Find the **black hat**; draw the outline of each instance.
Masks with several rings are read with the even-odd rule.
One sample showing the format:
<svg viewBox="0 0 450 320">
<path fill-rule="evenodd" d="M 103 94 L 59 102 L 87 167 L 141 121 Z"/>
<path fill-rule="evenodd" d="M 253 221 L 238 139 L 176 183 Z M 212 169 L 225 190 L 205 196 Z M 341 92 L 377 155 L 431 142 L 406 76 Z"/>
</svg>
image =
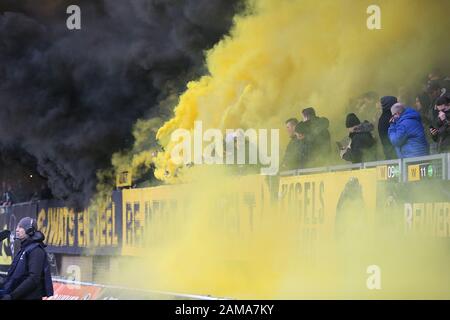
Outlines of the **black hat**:
<svg viewBox="0 0 450 320">
<path fill-rule="evenodd" d="M 359 125 L 361 123 L 359 119 L 354 113 L 351 113 L 347 115 L 346 120 L 346 127 L 349 128 Z"/>
<path fill-rule="evenodd" d="M 385 96 L 380 99 L 381 105 L 383 110 L 389 110 L 390 112 L 391 107 L 398 102 L 397 98 L 393 96 Z"/>
</svg>

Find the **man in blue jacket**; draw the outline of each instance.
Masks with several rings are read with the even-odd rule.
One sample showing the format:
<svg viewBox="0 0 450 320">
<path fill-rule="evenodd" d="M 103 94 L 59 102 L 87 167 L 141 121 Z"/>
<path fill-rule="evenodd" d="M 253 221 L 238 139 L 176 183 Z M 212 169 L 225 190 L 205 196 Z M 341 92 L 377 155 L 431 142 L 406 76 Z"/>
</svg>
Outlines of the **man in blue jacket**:
<svg viewBox="0 0 450 320">
<path fill-rule="evenodd" d="M 396 151 L 399 158 L 404 158 L 424 156 L 429 154 L 429 146 L 425 136 L 425 132 L 421 120 L 420 114 L 415 110 L 405 106 L 401 103 L 395 103 L 391 109 L 392 117 L 390 121 L 390 125 L 388 131 L 389 138 Z"/>
<path fill-rule="evenodd" d="M 44 236 L 41 232 L 37 231 L 36 220 L 29 217 L 24 217 L 18 224 L 16 231 L 16 238 L 20 240 L 21 244 L 20 250 L 15 256 L 12 264 L 8 271 L 7 277 L 0 292 L 0 300 L 40 300 L 44 297 L 48 297 L 53 295 L 53 288 L 51 275 L 44 243 L 43 244 Z"/>
</svg>

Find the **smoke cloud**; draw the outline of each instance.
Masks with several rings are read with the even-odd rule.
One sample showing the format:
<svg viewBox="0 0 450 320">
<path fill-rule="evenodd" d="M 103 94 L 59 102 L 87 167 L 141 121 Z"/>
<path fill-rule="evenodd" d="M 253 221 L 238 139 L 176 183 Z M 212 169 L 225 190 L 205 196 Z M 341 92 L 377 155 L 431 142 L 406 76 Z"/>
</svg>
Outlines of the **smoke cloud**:
<svg viewBox="0 0 450 320">
<path fill-rule="evenodd" d="M 184 90 L 186 82 L 203 74 L 203 51 L 212 47 L 230 29 L 233 15 L 239 7 L 239 0 L 199 0 L 179 1 L 175 0 L 95 1 L 8 1 L 0 3 L 0 144 L 3 153 L 19 150 L 33 160 L 37 171 L 46 178 L 55 196 L 68 201 L 70 206 L 86 206 L 95 191 L 97 182 L 96 171 L 110 168 L 112 154 L 130 147 L 133 143 L 132 127 L 137 119 L 167 119 L 171 114 L 171 109 L 164 101 Z M 82 30 L 71 31 L 66 28 L 66 7 L 72 3 L 81 7 Z"/>
<path fill-rule="evenodd" d="M 300 111 L 312 105 L 320 116 L 329 117 L 331 134 L 338 140 L 345 135 L 345 118 L 350 99 L 372 90 L 379 95 L 401 95 L 405 92 L 420 93 L 420 84 L 425 82 L 427 74 L 436 66 L 447 67 L 450 45 L 444 41 L 450 22 L 445 15 L 450 7 L 449 2 L 439 0 L 426 3 L 422 1 L 377 1 L 381 11 L 381 30 L 369 30 L 367 26 L 367 9 L 373 1 L 297 1 L 259 0 L 248 2 L 253 14 L 238 17 L 230 37 L 226 37 L 207 54 L 207 67 L 210 74 L 188 84 L 188 89 L 180 98 L 175 110 L 175 116 L 158 130 L 158 137 L 166 151 L 154 159 L 157 166 L 156 176 L 161 179 L 172 180 L 177 169 L 170 160 L 170 151 L 174 145 L 169 140 L 172 132 L 177 128 L 192 129 L 195 120 L 202 120 L 205 128 L 283 128 L 285 120 L 292 117 L 301 118 Z M 283 135 L 285 146 L 288 137 Z"/>
</svg>

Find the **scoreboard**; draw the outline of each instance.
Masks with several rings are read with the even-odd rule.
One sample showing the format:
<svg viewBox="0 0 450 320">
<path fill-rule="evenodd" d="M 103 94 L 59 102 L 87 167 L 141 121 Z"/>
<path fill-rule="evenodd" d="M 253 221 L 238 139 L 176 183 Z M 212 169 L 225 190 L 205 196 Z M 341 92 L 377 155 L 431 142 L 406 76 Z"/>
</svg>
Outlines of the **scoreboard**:
<svg viewBox="0 0 450 320">
<path fill-rule="evenodd" d="M 398 182 L 400 178 L 400 169 L 399 164 L 391 164 L 387 165 L 376 166 L 377 174 L 377 180 L 380 181 L 394 181 Z"/>
<path fill-rule="evenodd" d="M 432 179 L 442 179 L 442 171 L 443 167 L 441 161 L 432 161 L 416 164 L 411 164 L 407 166 L 407 181 L 410 182 L 425 180 Z"/>
</svg>

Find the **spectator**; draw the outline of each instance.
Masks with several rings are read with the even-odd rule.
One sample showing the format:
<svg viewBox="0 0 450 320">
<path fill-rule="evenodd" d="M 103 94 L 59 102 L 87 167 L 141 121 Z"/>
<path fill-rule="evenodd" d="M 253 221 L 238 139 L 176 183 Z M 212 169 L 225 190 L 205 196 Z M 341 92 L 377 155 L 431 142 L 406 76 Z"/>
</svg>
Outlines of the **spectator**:
<svg viewBox="0 0 450 320">
<path fill-rule="evenodd" d="M 437 111 L 435 108 L 437 100 L 440 97 L 445 96 L 446 91 L 437 80 L 434 80 L 429 82 L 427 88 L 427 92 L 429 95 L 430 99 L 430 103 L 427 107 L 425 111 L 425 115 L 427 117 L 423 120 L 426 125 L 432 125 L 435 119 L 437 119 Z"/>
<path fill-rule="evenodd" d="M 300 169 L 305 168 L 310 164 L 312 160 L 310 156 L 311 138 L 308 134 L 308 127 L 307 123 L 303 122 L 300 122 L 296 125 L 295 130 L 295 135 L 297 139 L 300 143 L 299 144 L 299 167 Z"/>
<path fill-rule="evenodd" d="M 331 148 L 331 139 L 329 131 L 329 120 L 324 117 L 317 117 L 314 109 L 310 107 L 303 110 L 302 113 L 304 120 L 304 125 L 300 126 L 306 130 L 305 135 L 309 153 L 309 160 L 308 162 L 315 166 L 327 165 L 329 159 Z"/>
<path fill-rule="evenodd" d="M 374 125 L 367 121 L 361 123 L 358 117 L 353 113 L 347 114 L 346 122 L 346 126 L 349 132 L 349 137 L 351 141 L 348 147 L 343 150 L 342 158 L 347 161 L 354 163 L 358 163 L 372 161 L 376 161 L 376 151 L 375 140 L 370 132 L 374 129 Z"/>
<path fill-rule="evenodd" d="M 391 124 L 388 130 L 389 138 L 395 148 L 399 158 L 404 158 L 424 156 L 429 154 L 429 147 L 426 138 L 420 115 L 417 111 L 411 108 L 407 108 L 401 103 L 395 103 L 391 109 L 392 117 L 390 121 Z"/>
<path fill-rule="evenodd" d="M 379 98 L 378 94 L 376 92 L 371 91 L 364 93 L 360 98 L 359 96 L 358 102 L 354 109 L 359 115 L 365 119 L 367 119 L 372 123 L 376 121 L 378 119 L 379 115 L 376 105 Z"/>
<path fill-rule="evenodd" d="M 49 297 L 53 295 L 53 286 L 45 248 L 46 246 L 43 242 L 45 237 L 37 228 L 36 220 L 29 217 L 25 217 L 20 220 L 16 229 L 16 238 L 20 240 L 20 250 L 15 256 L 10 268 L 9 268 L 7 277 L 0 292 L 1 300 L 42 300 L 43 297 Z"/>
<path fill-rule="evenodd" d="M 428 74 L 428 83 L 435 81 L 439 83 L 441 88 L 444 88 L 448 94 L 449 90 L 450 92 L 450 78 L 448 77 L 443 76 L 443 73 L 438 69 L 434 69 L 433 71 Z"/>
<path fill-rule="evenodd" d="M 438 153 L 443 152 L 450 152 L 450 100 L 446 97 L 439 97 L 436 102 L 436 108 L 438 112 L 438 115 L 436 123 L 436 127 L 430 127 L 430 132 L 434 141 L 437 142 L 437 149 Z"/>
<path fill-rule="evenodd" d="M 7 191 L 3 193 L 2 200 L 1 202 L 3 206 L 10 206 L 15 203 L 15 199 L 14 195 L 12 191 L 12 188 L 9 184 L 7 190 Z"/>
<path fill-rule="evenodd" d="M 300 168 L 300 147 L 301 141 L 297 137 L 295 133 L 295 128 L 299 121 L 295 118 L 291 118 L 286 121 L 286 129 L 289 136 L 290 140 L 286 148 L 285 154 L 281 166 L 282 170 L 292 170 Z"/>
<path fill-rule="evenodd" d="M 431 104 L 431 99 L 427 92 L 426 92 L 419 94 L 416 98 L 416 104 L 415 102 L 416 108 L 416 109 L 421 115 L 422 120 L 425 121 L 426 121 L 427 113 L 427 111 L 429 107 Z M 426 124 L 429 125 L 430 123 Z"/>
<path fill-rule="evenodd" d="M 40 200 L 49 200 L 53 198 L 53 196 L 51 190 L 48 186 L 47 184 L 42 184 L 41 187 L 40 194 L 39 196 Z"/>
<path fill-rule="evenodd" d="M 389 139 L 388 133 L 388 129 L 390 124 L 389 121 L 392 116 L 391 111 L 391 107 L 398 102 L 396 97 L 390 96 L 385 96 L 380 99 L 382 109 L 382 113 L 379 119 L 378 124 L 378 132 L 383 149 L 384 154 L 386 160 L 389 160 L 397 158 L 396 153 L 394 147 Z"/>
<path fill-rule="evenodd" d="M 35 202 L 40 200 L 39 193 L 36 191 L 34 191 L 31 195 L 30 200 L 28 201 L 32 202 Z"/>
</svg>

